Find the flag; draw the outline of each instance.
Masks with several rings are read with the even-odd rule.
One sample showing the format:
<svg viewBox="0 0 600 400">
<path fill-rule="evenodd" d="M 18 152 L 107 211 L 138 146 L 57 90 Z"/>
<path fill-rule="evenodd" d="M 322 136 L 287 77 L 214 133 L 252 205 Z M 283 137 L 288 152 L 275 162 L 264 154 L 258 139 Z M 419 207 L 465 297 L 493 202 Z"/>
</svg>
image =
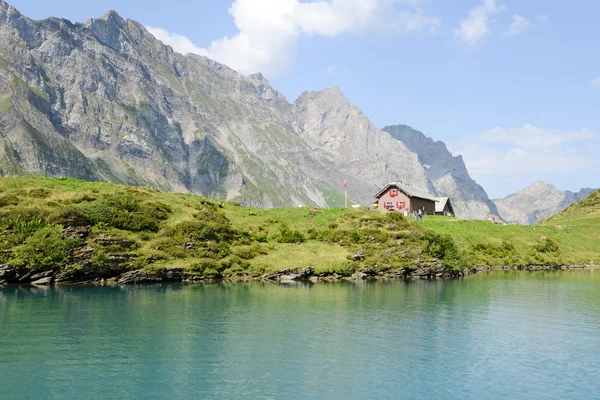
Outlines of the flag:
<svg viewBox="0 0 600 400">
<path fill-rule="evenodd" d="M 343 185 L 346 189 L 347 185 L 347 180 L 344 180 L 344 183 Z"/>
</svg>

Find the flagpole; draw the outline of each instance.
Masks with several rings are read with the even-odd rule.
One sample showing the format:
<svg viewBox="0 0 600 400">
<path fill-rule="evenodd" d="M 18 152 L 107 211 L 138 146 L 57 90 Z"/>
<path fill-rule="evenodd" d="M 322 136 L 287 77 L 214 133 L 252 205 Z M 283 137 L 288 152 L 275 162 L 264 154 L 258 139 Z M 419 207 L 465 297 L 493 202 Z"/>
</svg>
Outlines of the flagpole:
<svg viewBox="0 0 600 400">
<path fill-rule="evenodd" d="M 347 206 L 347 189 L 345 189 L 345 208 L 349 208 Z"/>
<path fill-rule="evenodd" d="M 349 208 L 347 206 L 347 181 L 345 178 L 344 182 L 344 186 L 345 202 L 345 208 Z"/>
</svg>

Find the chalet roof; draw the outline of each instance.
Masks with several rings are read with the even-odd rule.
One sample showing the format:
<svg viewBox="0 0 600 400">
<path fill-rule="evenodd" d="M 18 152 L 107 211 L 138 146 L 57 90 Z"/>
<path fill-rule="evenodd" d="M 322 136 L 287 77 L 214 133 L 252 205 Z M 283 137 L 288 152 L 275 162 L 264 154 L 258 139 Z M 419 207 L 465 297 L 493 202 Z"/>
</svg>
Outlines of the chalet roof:
<svg viewBox="0 0 600 400">
<path fill-rule="evenodd" d="M 444 210 L 446 206 L 446 205 L 449 201 L 449 197 L 438 197 L 440 198 L 436 198 L 436 213 L 442 213 Z"/>
<path fill-rule="evenodd" d="M 414 197 L 428 200 L 436 202 L 436 198 L 433 195 L 426 191 L 409 186 L 402 184 L 394 183 L 390 183 L 378 193 L 375 197 L 379 198 L 391 188 L 393 187 L 397 188 L 406 194 L 410 197 Z"/>
</svg>

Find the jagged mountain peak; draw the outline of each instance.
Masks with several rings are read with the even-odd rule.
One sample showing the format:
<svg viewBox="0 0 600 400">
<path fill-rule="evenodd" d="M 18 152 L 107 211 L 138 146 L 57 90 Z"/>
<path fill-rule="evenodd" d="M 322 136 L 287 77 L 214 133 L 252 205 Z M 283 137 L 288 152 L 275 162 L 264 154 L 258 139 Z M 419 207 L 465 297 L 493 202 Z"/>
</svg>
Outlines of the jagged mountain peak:
<svg viewBox="0 0 600 400">
<path fill-rule="evenodd" d="M 20 12 L 13 6 L 4 0 L 0 0 L 0 12 L 5 11 L 9 11 L 13 13 L 21 15 L 20 14 Z"/>
<path fill-rule="evenodd" d="M 326 88 L 321 90 L 313 91 L 306 91 L 302 93 L 296 101 L 297 102 L 301 102 L 307 99 L 311 99 L 312 100 L 317 99 L 321 99 L 325 98 L 343 100 L 349 103 L 350 102 L 338 86 L 332 86 L 334 87 Z"/>
<path fill-rule="evenodd" d="M 84 26 L 90 29 L 95 32 L 98 30 L 111 31 L 113 35 L 121 31 L 124 27 L 127 21 L 119 15 L 115 10 L 111 10 L 97 18 L 92 18 L 84 22 Z M 106 32 L 103 34 L 106 35 Z"/>
<path fill-rule="evenodd" d="M 543 181 L 537 181 L 535 182 L 528 187 L 531 188 L 538 187 L 549 186 L 555 186 L 550 184 L 550 185 L 547 184 Z"/>
<path fill-rule="evenodd" d="M 0 0 L 0 18 L 5 18 L 9 20 L 14 20 L 12 21 L 18 20 L 24 18 L 24 16 L 18 11 L 19 10 L 7 2 L 3 0 Z"/>
<path fill-rule="evenodd" d="M 110 10 L 104 14 L 98 18 L 98 19 L 110 21 L 124 21 L 124 19 L 120 16 L 118 12 L 114 10 Z"/>
<path fill-rule="evenodd" d="M 410 148 L 414 148 L 420 150 L 416 153 L 424 155 L 422 150 L 425 148 L 429 148 L 432 157 L 436 157 L 435 153 L 443 153 L 448 152 L 446 144 L 441 141 L 435 141 L 431 138 L 427 136 L 422 132 L 415 129 L 407 125 L 400 124 L 398 125 L 387 126 L 382 129 L 391 134 L 396 139 L 401 141 Z M 427 164 L 432 160 L 422 160 L 422 162 Z"/>
<path fill-rule="evenodd" d="M 250 79 L 257 82 L 263 82 L 267 81 L 267 80 L 263 74 L 259 72 L 249 75 L 248 78 Z"/>
<path fill-rule="evenodd" d="M 271 102 L 277 103 L 277 107 L 289 108 L 290 105 L 285 96 L 273 87 L 270 82 L 266 79 L 262 73 L 256 73 L 248 76 L 247 78 L 255 87 L 258 94 L 264 99 Z"/>
</svg>

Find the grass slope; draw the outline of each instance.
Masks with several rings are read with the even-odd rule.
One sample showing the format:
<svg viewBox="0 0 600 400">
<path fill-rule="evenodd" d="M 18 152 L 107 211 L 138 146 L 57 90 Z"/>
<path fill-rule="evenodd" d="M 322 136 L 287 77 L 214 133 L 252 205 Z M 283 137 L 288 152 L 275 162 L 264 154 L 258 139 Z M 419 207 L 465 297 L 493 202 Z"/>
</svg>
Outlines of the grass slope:
<svg viewBox="0 0 600 400">
<path fill-rule="evenodd" d="M 583 265 L 600 265 L 600 189 L 579 202 L 575 203 L 559 214 L 545 221 L 543 225 L 528 226 L 518 225 L 498 225 L 483 221 L 462 221 L 449 218 L 435 217 L 425 218 L 423 226 L 434 231 L 451 235 L 461 248 L 469 252 L 471 261 L 475 264 L 499 265 L 503 263 L 507 265 L 545 264 L 557 261 L 564 264 Z"/>
<path fill-rule="evenodd" d="M 257 209 L 241 207 L 234 202 L 214 202 L 196 195 L 159 192 L 152 189 L 56 178 L 7 177 L 0 179 L 0 262 L 37 271 L 54 270 L 66 272 L 92 268 L 111 268 L 117 259 L 129 269 L 152 270 L 165 267 L 181 267 L 190 275 L 210 277 L 257 276 L 286 268 L 295 269 L 313 266 L 319 274 L 349 275 L 358 270 L 385 271 L 433 266 L 439 261 L 447 269 L 458 269 L 476 265 L 502 265 L 599 263 L 600 239 L 595 221 L 600 217 L 578 216 L 588 222 L 566 227 L 566 219 L 551 220 L 546 226 L 501 226 L 482 221 L 462 221 L 441 217 L 428 217 L 421 223 L 406 219 L 397 213 L 385 214 L 365 209 Z"/>
</svg>

